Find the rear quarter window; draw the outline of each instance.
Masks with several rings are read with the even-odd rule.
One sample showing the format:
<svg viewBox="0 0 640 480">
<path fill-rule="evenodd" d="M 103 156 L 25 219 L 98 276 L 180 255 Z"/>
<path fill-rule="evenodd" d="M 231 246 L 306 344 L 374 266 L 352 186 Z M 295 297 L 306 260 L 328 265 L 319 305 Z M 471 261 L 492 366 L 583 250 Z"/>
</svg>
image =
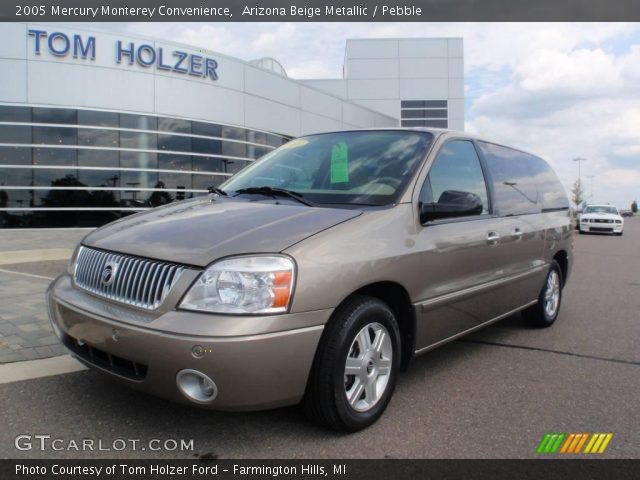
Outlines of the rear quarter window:
<svg viewBox="0 0 640 480">
<path fill-rule="evenodd" d="M 513 149 L 485 142 L 478 142 L 482 151 L 491 177 L 494 194 L 494 203 L 496 213 L 502 216 L 531 214 L 541 212 L 541 207 L 538 200 L 539 196 L 537 183 L 535 179 L 528 160 L 529 155 Z"/>
<path fill-rule="evenodd" d="M 531 155 L 527 155 L 527 160 L 533 176 L 536 182 L 538 189 L 539 200 L 543 210 L 563 210 L 570 208 L 570 203 L 564 188 L 553 170 L 546 161 L 538 157 Z"/>
</svg>

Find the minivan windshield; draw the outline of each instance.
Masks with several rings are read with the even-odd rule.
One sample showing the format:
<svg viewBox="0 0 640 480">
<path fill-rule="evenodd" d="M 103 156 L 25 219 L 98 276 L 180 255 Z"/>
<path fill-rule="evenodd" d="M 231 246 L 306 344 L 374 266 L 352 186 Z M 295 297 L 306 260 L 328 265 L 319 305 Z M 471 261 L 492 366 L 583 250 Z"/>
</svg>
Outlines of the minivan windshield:
<svg viewBox="0 0 640 480">
<path fill-rule="evenodd" d="M 616 207 L 608 206 L 590 206 L 586 207 L 583 213 L 587 214 L 594 213 L 614 214 L 618 214 L 617 208 Z"/>
<path fill-rule="evenodd" d="M 316 205 L 338 204 L 351 205 L 385 205 L 396 203 L 424 157 L 433 139 L 433 134 L 426 132 L 394 130 L 384 131 L 351 131 L 312 135 L 295 139 L 266 155 L 234 176 L 220 187 L 229 195 L 250 194 L 269 194 L 270 189 L 286 190 L 298 194 L 305 200 Z"/>
</svg>

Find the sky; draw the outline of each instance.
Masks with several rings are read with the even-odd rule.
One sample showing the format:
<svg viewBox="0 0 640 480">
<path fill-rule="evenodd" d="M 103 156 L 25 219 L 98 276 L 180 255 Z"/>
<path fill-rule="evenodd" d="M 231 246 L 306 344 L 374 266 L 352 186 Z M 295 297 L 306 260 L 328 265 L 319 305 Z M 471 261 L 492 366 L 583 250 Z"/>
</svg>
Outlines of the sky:
<svg viewBox="0 0 640 480">
<path fill-rule="evenodd" d="M 341 78 L 346 38 L 425 37 L 463 37 L 464 43 L 465 77 L 465 131 L 541 155 L 553 166 L 568 190 L 578 176 L 578 164 L 573 158 L 587 159 L 580 163 L 585 197 L 592 203 L 609 203 L 627 209 L 634 199 L 640 201 L 640 23 L 304 23 L 157 23 L 99 24 L 100 28 L 160 38 L 192 45 L 247 60 L 268 56 L 278 59 L 291 78 Z"/>
</svg>

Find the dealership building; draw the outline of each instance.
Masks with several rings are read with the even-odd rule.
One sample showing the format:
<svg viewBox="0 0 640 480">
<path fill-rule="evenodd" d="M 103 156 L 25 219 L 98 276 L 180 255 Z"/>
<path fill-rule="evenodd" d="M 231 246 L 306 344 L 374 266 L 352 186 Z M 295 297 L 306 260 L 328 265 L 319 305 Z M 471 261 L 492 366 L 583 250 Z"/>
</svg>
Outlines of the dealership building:
<svg viewBox="0 0 640 480">
<path fill-rule="evenodd" d="M 292 80 L 277 59 L 268 58 L 246 61 L 192 46 L 117 33 L 82 30 L 71 25 L 0 23 L 0 224 L 0 228 L 96 226 L 137 211 L 203 194 L 258 158 L 298 135 L 345 129 L 408 126 L 426 126 L 459 129 L 464 128 L 463 44 L 461 38 L 347 39 L 342 79 Z"/>
</svg>

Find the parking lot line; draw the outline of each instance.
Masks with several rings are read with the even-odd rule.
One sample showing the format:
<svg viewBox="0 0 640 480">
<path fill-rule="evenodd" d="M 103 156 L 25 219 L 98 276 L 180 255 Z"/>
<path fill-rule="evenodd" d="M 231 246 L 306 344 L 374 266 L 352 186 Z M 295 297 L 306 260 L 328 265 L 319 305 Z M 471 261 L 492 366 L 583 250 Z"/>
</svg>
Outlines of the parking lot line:
<svg viewBox="0 0 640 480">
<path fill-rule="evenodd" d="M 35 274 L 26 273 L 3 269 L 0 268 L 0 272 L 3 273 L 18 275 L 45 280 L 50 281 L 54 280 L 54 278 L 52 277 L 43 276 Z"/>
<path fill-rule="evenodd" d="M 87 368 L 69 355 L 62 355 L 60 356 L 45 359 L 17 362 L 0 365 L 0 384 L 3 384 L 57 375 L 79 371 Z"/>
</svg>

